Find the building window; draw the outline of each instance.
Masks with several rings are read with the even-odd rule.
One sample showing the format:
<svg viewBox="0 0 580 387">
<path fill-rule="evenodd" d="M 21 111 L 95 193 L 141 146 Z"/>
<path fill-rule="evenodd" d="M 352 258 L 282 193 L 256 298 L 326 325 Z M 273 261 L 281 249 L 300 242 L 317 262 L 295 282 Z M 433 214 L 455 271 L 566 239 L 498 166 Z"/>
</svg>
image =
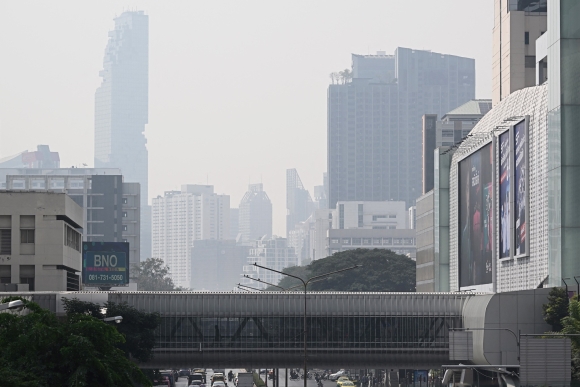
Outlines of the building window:
<svg viewBox="0 0 580 387">
<path fill-rule="evenodd" d="M 529 45 L 530 38 L 529 34 L 530 33 L 526 31 L 525 34 L 525 44 L 528 45 Z"/>
<path fill-rule="evenodd" d="M 127 225 L 123 225 L 123 231 L 128 231 L 128 226 Z"/>
<path fill-rule="evenodd" d="M 70 179 L 68 182 L 70 190 L 71 189 L 83 189 L 84 187 L 84 180 L 80 179 Z"/>
<path fill-rule="evenodd" d="M 339 207 L 339 229 L 344 229 L 344 204 L 340 204 Z"/>
<path fill-rule="evenodd" d="M 35 230 L 33 229 L 22 229 L 20 230 L 21 244 L 34 244 L 35 242 Z"/>
<path fill-rule="evenodd" d="M 127 243 L 129 241 L 127 239 L 123 239 L 123 242 Z"/>
<path fill-rule="evenodd" d="M 128 199 L 126 198 L 122 198 L 122 203 L 124 204 L 128 204 Z"/>
<path fill-rule="evenodd" d="M 127 217 L 127 215 L 128 217 L 127 212 L 123 212 L 122 215 L 123 217 Z"/>
<path fill-rule="evenodd" d="M 46 185 L 45 180 L 35 179 L 34 178 L 31 182 L 31 188 L 34 189 L 45 189 L 46 187 Z"/>
<path fill-rule="evenodd" d="M 64 188 L 65 184 L 64 183 L 64 179 L 54 179 L 56 180 L 51 180 L 50 184 L 50 188 L 53 189 L 60 189 Z"/>
<path fill-rule="evenodd" d="M 0 284 L 4 284 L 11 283 L 11 265 L 0 265 Z"/>
<path fill-rule="evenodd" d="M 12 234 L 11 229 L 0 229 L 0 254 L 6 255 L 10 255 L 11 253 L 11 238 Z"/>
<path fill-rule="evenodd" d="M 20 283 L 23 284 L 28 284 L 29 286 L 29 291 L 34 291 L 35 289 L 35 266 L 33 265 L 20 265 Z"/>
<path fill-rule="evenodd" d="M 387 217 L 387 215 L 373 215 L 373 218 L 372 216 L 373 221 L 377 221 L 381 219 L 386 219 Z"/>
<path fill-rule="evenodd" d="M 358 204 L 358 227 L 363 227 L 363 204 Z"/>
<path fill-rule="evenodd" d="M 12 189 L 24 189 L 26 188 L 25 181 L 26 180 L 13 180 L 12 183 Z"/>
<path fill-rule="evenodd" d="M 81 234 L 79 233 L 71 227 L 65 224 L 65 233 L 64 238 L 65 238 L 64 242 L 65 246 L 67 246 L 74 249 L 79 252 L 81 252 Z"/>
</svg>

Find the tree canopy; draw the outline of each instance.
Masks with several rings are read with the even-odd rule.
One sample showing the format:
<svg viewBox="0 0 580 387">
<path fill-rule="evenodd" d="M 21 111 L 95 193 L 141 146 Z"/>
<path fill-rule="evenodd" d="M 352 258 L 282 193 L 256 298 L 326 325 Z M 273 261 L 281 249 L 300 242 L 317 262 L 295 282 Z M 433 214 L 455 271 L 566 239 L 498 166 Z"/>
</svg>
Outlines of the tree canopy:
<svg viewBox="0 0 580 387">
<path fill-rule="evenodd" d="M 142 291 L 181 291 L 185 289 L 176 286 L 169 275 L 170 269 L 162 259 L 156 258 L 150 258 L 131 267 L 131 277 L 138 285 L 138 289 Z"/>
<path fill-rule="evenodd" d="M 3 384 L 16 386 L 79 387 L 103 387 L 107 386 L 132 387 L 137 383 L 147 386 L 152 384 L 133 362 L 128 359 L 118 345 L 126 341 L 115 327 L 87 314 L 72 313 L 66 320 L 60 320 L 51 312 L 42 308 L 37 304 L 23 299 L 25 310 L 21 313 L 8 312 L 0 314 L 0 377 Z M 7 302 L 17 298 L 8 298 L 1 301 Z"/>
<path fill-rule="evenodd" d="M 141 362 L 146 362 L 151 359 L 153 349 L 155 342 L 155 330 L 160 323 L 160 317 L 159 313 L 148 313 L 140 311 L 126 303 L 119 304 L 112 302 L 108 302 L 102 305 L 90 302 L 81 301 L 76 298 L 70 299 L 63 298 L 64 308 L 69 318 L 75 314 L 85 314 L 90 315 L 98 319 L 102 319 L 106 317 L 123 316 L 122 324 L 116 325 L 118 332 L 122 334 L 125 340 L 117 345 L 125 354 Z"/>
<path fill-rule="evenodd" d="M 403 255 L 397 254 L 389 250 L 381 249 L 357 249 L 336 253 L 326 258 L 314 261 L 307 266 L 298 266 L 286 268 L 284 272 L 295 275 L 305 280 L 320 275 L 361 264 L 362 267 L 333 275 L 324 280 L 312 283 L 308 288 L 315 291 L 383 292 L 415 292 L 416 268 L 415 262 Z M 290 277 L 285 277 L 279 282 L 279 286 L 287 288 L 300 284 L 300 281 Z"/>
<path fill-rule="evenodd" d="M 550 291 L 548 298 L 548 303 L 543 305 L 543 314 L 545 322 L 552 326 L 552 331 L 558 332 L 562 330 L 562 319 L 569 315 L 569 299 L 565 289 L 557 287 L 553 287 Z"/>
</svg>

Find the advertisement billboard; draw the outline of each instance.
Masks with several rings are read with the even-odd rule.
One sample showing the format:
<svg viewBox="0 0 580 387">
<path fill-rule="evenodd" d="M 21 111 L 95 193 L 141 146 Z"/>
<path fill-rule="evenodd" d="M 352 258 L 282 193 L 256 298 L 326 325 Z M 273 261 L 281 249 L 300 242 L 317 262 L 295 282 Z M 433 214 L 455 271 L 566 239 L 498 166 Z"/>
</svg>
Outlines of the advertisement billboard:
<svg viewBox="0 0 580 387">
<path fill-rule="evenodd" d="M 493 201 L 493 148 L 491 142 L 461 161 L 459 165 L 459 245 L 460 287 L 488 284 L 492 284 L 492 269 L 494 228 Z"/>
<path fill-rule="evenodd" d="M 82 268 L 83 284 L 89 286 L 126 286 L 129 282 L 129 243 L 125 242 L 83 242 Z"/>
<path fill-rule="evenodd" d="M 527 168 L 528 164 L 527 139 L 527 128 L 526 121 L 522 121 L 513 127 L 514 134 L 514 200 L 514 231 L 515 235 L 514 256 L 516 257 L 527 256 L 528 252 L 527 224 L 528 200 L 528 177 Z"/>
<path fill-rule="evenodd" d="M 498 204 L 499 214 L 499 258 L 511 258 L 511 249 L 512 233 L 510 209 L 511 193 L 510 189 L 511 173 L 511 162 L 510 158 L 511 154 L 510 137 L 511 132 L 508 130 L 499 136 L 498 146 L 499 148 L 499 200 Z"/>
</svg>

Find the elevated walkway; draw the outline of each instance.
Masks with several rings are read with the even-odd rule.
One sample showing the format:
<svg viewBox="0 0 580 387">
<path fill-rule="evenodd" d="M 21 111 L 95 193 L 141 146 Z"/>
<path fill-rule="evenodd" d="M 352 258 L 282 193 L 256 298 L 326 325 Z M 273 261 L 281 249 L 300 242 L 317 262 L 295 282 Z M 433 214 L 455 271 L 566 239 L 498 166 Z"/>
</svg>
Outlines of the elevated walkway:
<svg viewBox="0 0 580 387">
<path fill-rule="evenodd" d="M 461 293 L 368 293 L 314 292 L 308 294 L 306 302 L 308 361 L 310 367 L 414 368 L 424 369 L 454 363 L 449 356 L 449 328 L 501 326 L 502 321 L 517 324 L 509 327 L 517 330 L 518 321 L 524 319 L 528 332 L 546 331 L 541 318 L 541 306 L 549 289 L 539 289 L 540 295 L 534 291 L 522 295 Z M 143 311 L 160 313 L 162 321 L 157 333 L 157 342 L 153 360 L 146 365 L 157 368 L 172 367 L 203 367 L 254 368 L 263 367 L 295 368 L 303 365 L 303 331 L 304 293 L 272 292 L 249 293 L 159 292 L 83 292 L 47 293 L 19 293 L 29 296 L 35 301 L 59 314 L 65 313 L 59 300 L 63 297 L 101 303 L 108 301 L 120 303 L 125 302 Z M 515 350 L 515 342 L 502 332 L 494 331 L 489 333 L 475 332 L 473 342 L 474 357 L 479 364 L 497 352 L 507 353 Z M 518 307 L 519 299 L 527 301 L 524 306 Z"/>
</svg>

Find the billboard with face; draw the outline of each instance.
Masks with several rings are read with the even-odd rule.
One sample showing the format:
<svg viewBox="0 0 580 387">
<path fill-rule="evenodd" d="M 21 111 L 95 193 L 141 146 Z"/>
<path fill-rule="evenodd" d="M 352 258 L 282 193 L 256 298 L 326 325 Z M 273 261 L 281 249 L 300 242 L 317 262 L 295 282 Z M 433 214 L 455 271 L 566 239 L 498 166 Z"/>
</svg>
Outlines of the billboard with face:
<svg viewBox="0 0 580 387">
<path fill-rule="evenodd" d="M 460 287 L 464 287 L 476 285 L 492 284 L 493 237 L 494 233 L 493 220 L 493 151 L 491 143 L 481 148 L 463 160 L 459 164 L 459 243 Z"/>
<path fill-rule="evenodd" d="M 499 201 L 498 205 L 499 211 L 499 258 L 509 258 L 511 255 L 511 235 L 510 198 L 511 163 L 510 160 L 510 131 L 507 131 L 499 136 L 499 187 Z"/>
<path fill-rule="evenodd" d="M 527 169 L 528 162 L 527 157 L 527 134 L 526 121 L 522 121 L 514 126 L 514 211 L 514 227 L 515 237 L 514 256 L 527 256 L 527 200 L 528 192 Z"/>
</svg>

